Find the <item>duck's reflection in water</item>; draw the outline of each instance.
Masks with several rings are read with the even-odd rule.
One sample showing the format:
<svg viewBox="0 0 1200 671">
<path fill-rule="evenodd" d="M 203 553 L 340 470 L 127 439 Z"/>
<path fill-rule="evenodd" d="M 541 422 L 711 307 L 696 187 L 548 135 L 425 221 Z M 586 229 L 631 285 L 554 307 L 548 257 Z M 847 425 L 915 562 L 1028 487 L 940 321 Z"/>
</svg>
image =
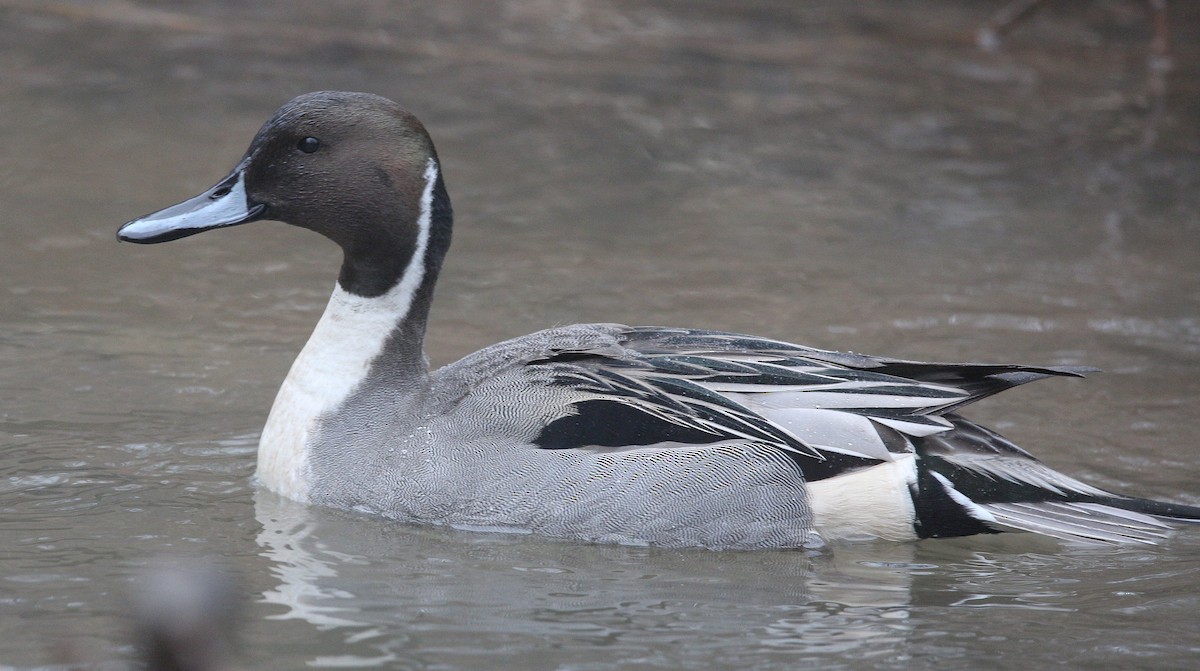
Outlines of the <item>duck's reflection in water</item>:
<svg viewBox="0 0 1200 671">
<path fill-rule="evenodd" d="M 914 562 L 915 545 L 876 543 L 842 546 L 817 552 L 793 551 L 722 552 L 582 544 L 533 536 L 467 532 L 402 524 L 384 519 L 301 505 L 260 490 L 256 495 L 256 513 L 262 528 L 257 541 L 271 562 L 276 583 L 261 594 L 261 601 L 285 609 L 272 618 L 304 620 L 323 632 L 340 631 L 345 642 L 364 652 L 356 663 L 371 663 L 402 656 L 470 658 L 499 650 L 515 655 L 548 654 L 569 640 L 574 657 L 590 647 L 607 660 L 616 648 L 620 654 L 666 654 L 748 664 L 765 655 L 823 654 L 832 650 L 873 654 L 896 648 L 907 635 L 913 576 L 925 567 Z"/>
</svg>

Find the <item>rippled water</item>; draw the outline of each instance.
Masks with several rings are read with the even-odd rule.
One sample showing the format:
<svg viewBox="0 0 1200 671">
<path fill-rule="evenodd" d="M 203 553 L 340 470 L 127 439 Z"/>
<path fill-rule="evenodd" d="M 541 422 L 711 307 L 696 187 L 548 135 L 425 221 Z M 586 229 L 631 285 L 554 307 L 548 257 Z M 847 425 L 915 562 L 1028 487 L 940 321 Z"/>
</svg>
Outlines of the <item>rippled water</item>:
<svg viewBox="0 0 1200 671">
<path fill-rule="evenodd" d="M 200 191 L 225 174 L 269 112 L 296 93 L 325 87 L 372 91 L 400 100 L 424 120 L 437 141 L 459 220 L 431 326 L 430 356 L 441 363 L 508 336 L 571 321 L 621 321 L 749 331 L 821 346 L 912 358 L 1096 365 L 1107 371 L 1084 381 L 1050 381 L 990 399 L 969 414 L 996 426 L 1057 467 L 1105 487 L 1200 504 L 1196 433 L 1200 388 L 1200 7 L 1172 2 L 1174 64 L 1158 97 L 1147 64 L 1150 25 L 1139 2 L 1051 3 L 1008 35 L 998 53 L 979 52 L 972 33 L 1000 3 L 603 2 L 263 3 L 0 0 L 0 274 L 0 619 L 0 669 L 56 668 L 71 654 L 123 669 L 133 657 L 124 600 L 145 565 L 161 554 L 219 556 L 245 592 L 241 656 L 249 668 L 364 666 L 422 669 L 935 668 L 1191 668 L 1200 648 L 1200 530 L 1185 530 L 1161 548 L 1083 549 L 1019 536 L 840 548 L 831 554 L 676 552 L 408 527 L 284 502 L 251 487 L 256 436 L 278 384 L 328 296 L 338 255 L 323 239 L 270 222 L 147 249 L 114 243 L 119 223 Z"/>
</svg>

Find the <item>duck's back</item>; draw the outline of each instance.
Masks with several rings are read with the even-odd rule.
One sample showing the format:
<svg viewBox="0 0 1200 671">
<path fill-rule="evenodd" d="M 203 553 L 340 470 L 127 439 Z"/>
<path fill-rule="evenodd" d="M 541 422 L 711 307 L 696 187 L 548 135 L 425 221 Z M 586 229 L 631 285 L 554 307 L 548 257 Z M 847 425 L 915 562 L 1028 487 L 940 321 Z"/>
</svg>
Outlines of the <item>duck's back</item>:
<svg viewBox="0 0 1200 671">
<path fill-rule="evenodd" d="M 723 548 L 792 547 L 813 543 L 813 514 L 796 453 L 809 449 L 799 439 L 738 403 L 690 381 L 684 371 L 667 370 L 703 348 L 732 348 L 729 334 L 707 334 L 702 342 L 682 341 L 705 332 L 595 324 L 547 330 L 491 346 L 431 374 L 428 386 L 416 393 L 379 386 L 348 400 L 348 407 L 393 409 L 385 417 L 346 412 L 326 420 L 321 441 L 331 447 L 314 461 L 314 499 L 341 507 L 367 509 L 394 517 L 471 528 L 505 529 L 600 541 Z M 912 533 L 904 510 L 908 493 L 900 491 L 901 538 Z"/>
<path fill-rule="evenodd" d="M 379 431 L 365 453 L 385 454 L 390 463 L 375 480 L 378 492 L 361 496 L 361 503 L 391 501 L 377 511 L 395 517 L 448 524 L 458 527 L 524 532 L 605 542 L 722 548 L 791 547 L 811 542 L 812 518 L 804 493 L 804 482 L 794 464 L 767 441 L 756 442 L 708 434 L 703 442 L 683 442 L 650 424 L 641 428 L 661 435 L 642 434 L 631 440 L 614 440 L 615 425 L 608 427 L 607 440 L 602 427 L 577 427 L 591 437 L 569 446 L 549 444 L 550 429 L 579 416 L 578 405 L 596 393 L 580 384 L 564 384 L 563 372 L 584 360 L 633 361 L 639 354 L 627 347 L 628 326 L 597 324 L 547 330 L 494 345 L 431 374 L 429 387 L 412 403 L 375 428 Z"/>
</svg>

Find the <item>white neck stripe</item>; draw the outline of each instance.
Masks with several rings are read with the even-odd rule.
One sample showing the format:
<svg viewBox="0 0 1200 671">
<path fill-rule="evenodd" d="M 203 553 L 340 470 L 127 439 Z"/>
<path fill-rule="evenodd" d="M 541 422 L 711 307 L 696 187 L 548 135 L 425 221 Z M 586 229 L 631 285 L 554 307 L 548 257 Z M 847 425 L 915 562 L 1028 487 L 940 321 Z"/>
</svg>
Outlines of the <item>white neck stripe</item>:
<svg viewBox="0 0 1200 671">
<path fill-rule="evenodd" d="M 425 259 L 432 223 L 432 208 L 433 194 L 438 176 L 438 168 L 436 160 L 430 157 L 423 175 L 425 183 L 420 202 L 419 215 L 417 221 L 417 237 L 412 256 L 398 284 L 384 295 L 397 307 L 403 306 L 403 311 L 398 317 L 397 322 L 405 318 L 411 306 L 414 296 L 424 277 L 425 271 Z"/>
</svg>

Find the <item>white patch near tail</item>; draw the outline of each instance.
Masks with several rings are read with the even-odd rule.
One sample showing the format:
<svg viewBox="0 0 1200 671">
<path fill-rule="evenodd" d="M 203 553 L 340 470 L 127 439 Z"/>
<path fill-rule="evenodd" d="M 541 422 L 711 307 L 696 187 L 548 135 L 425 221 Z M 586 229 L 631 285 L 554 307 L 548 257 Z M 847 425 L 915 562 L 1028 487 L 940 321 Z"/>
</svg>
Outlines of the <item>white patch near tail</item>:
<svg viewBox="0 0 1200 671">
<path fill-rule="evenodd" d="M 826 541 L 880 539 L 894 541 L 909 541 L 917 538 L 914 527 L 915 509 L 909 487 L 916 481 L 916 458 L 909 454 L 896 454 L 895 460 L 819 481 L 806 483 L 817 530 Z"/>
<path fill-rule="evenodd" d="M 260 484 L 279 495 L 306 503 L 311 488 L 309 458 L 320 418 L 340 407 L 366 377 L 372 362 L 379 356 L 388 337 L 407 315 L 425 273 L 424 261 L 431 228 L 433 190 L 438 178 L 437 162 L 431 158 L 427 164 L 418 220 L 418 234 L 413 254 L 399 282 L 385 294 L 372 298 L 349 294 L 337 284 L 323 314 L 306 344 L 294 362 L 278 393 L 260 438 L 257 473 Z"/>
</svg>

